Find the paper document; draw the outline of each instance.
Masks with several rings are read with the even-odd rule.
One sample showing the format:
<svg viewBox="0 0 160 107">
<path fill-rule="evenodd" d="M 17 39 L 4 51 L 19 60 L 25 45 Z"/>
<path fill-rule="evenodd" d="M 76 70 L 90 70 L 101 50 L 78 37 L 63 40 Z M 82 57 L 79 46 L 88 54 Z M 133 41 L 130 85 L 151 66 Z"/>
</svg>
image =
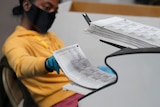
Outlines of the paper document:
<svg viewBox="0 0 160 107">
<path fill-rule="evenodd" d="M 74 82 L 70 82 L 72 83 L 69 83 L 63 86 L 63 90 L 66 91 L 68 90 L 73 91 L 80 94 L 85 95 L 86 95 L 94 91 L 94 89 L 91 89 L 83 87 L 79 85 Z"/>
<path fill-rule="evenodd" d="M 82 51 L 79 45 L 78 44 L 74 44 L 76 45 L 69 46 L 59 50 L 55 51 L 53 54 L 57 61 L 60 66 L 67 77 L 69 78 L 74 82 L 84 87 L 93 89 L 97 89 L 103 86 L 113 82 L 116 80 L 116 75 L 107 73 L 98 69 L 98 68 L 92 65 L 86 57 L 84 53 Z"/>
<path fill-rule="evenodd" d="M 140 48 L 155 47 L 159 47 L 160 45 L 160 29 L 152 26 L 147 25 L 133 21 L 124 18 L 118 17 L 110 17 L 112 18 L 103 19 L 91 22 L 91 24 L 87 30 L 86 31 L 92 34 L 102 37 L 107 40 L 114 43 L 119 44 L 126 47 L 135 48 Z"/>
</svg>

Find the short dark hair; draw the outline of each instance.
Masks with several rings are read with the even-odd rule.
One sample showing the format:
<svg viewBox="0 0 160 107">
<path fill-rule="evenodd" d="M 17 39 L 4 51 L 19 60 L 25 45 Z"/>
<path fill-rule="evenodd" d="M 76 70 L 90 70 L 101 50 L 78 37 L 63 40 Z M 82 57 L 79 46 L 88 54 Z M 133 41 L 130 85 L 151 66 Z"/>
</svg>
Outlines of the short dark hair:
<svg viewBox="0 0 160 107">
<path fill-rule="evenodd" d="M 12 14 L 17 16 L 22 15 L 23 15 L 24 10 L 23 9 L 23 2 L 26 0 L 19 0 L 19 5 L 14 7 L 12 10 Z M 36 0 L 28 0 L 32 3 Z"/>
</svg>

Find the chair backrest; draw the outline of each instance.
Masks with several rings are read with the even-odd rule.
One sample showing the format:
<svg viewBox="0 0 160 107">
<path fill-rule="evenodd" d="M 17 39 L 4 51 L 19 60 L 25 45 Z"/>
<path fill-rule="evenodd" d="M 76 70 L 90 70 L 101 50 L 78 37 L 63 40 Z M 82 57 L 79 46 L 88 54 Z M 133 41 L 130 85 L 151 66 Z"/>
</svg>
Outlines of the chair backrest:
<svg viewBox="0 0 160 107">
<path fill-rule="evenodd" d="M 2 79 L 5 91 L 13 107 L 20 107 L 18 106 L 22 103 L 20 102 L 23 101 L 23 94 L 19 86 L 18 87 L 17 78 L 15 74 L 10 68 L 6 67 L 4 67 L 2 71 Z"/>
<path fill-rule="evenodd" d="M 3 79 L 0 82 L 1 83 L 3 84 L 3 87 L 0 87 L 0 88 L 2 92 L 0 93 L 3 93 L 3 89 L 4 91 L 8 97 L 8 99 L 9 99 L 12 106 L 15 107 L 38 107 L 38 105 L 33 99 L 27 88 L 25 86 L 17 77 L 15 73 L 11 67 L 9 66 L 7 58 L 4 56 L 3 56 L 0 61 L 0 72 L 1 70 L 0 75 L 1 73 L 2 78 L 0 78 L 1 79 Z M 2 95 L 2 97 L 0 96 L 1 100 L 3 97 Z M 6 107 L 6 104 L 5 105 Z"/>
</svg>

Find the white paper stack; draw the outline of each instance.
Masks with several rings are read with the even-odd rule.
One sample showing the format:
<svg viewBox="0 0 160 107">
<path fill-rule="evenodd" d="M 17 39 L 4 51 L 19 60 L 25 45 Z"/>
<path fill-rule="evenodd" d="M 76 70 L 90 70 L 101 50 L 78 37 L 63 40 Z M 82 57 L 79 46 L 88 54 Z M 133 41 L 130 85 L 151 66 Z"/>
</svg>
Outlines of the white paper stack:
<svg viewBox="0 0 160 107">
<path fill-rule="evenodd" d="M 89 28 L 86 31 L 92 34 L 102 37 L 108 41 L 109 42 L 113 43 L 127 47 L 134 48 L 140 48 L 155 47 L 159 47 L 160 45 L 160 29 L 158 28 L 143 24 L 129 20 L 124 18 L 118 17 L 113 17 L 109 18 L 96 21 L 91 22 L 91 24 Z"/>
<path fill-rule="evenodd" d="M 100 70 L 96 67 L 92 65 L 86 57 L 85 55 L 78 44 L 74 44 L 74 45 L 69 46 L 56 51 L 53 54 L 66 76 L 74 82 L 83 87 L 85 87 L 91 89 L 97 89 L 102 87 L 108 84 L 112 83 L 116 81 L 116 76 L 115 74 L 111 74 Z"/>
</svg>

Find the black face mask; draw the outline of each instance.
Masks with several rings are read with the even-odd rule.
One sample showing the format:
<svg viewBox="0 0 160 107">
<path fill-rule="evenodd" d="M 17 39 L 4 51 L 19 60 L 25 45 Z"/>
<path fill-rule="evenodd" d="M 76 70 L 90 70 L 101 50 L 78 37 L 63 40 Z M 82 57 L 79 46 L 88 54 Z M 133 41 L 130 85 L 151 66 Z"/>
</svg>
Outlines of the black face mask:
<svg viewBox="0 0 160 107">
<path fill-rule="evenodd" d="M 33 24 L 35 25 L 39 32 L 44 33 L 46 33 L 51 26 L 55 19 L 55 14 L 56 16 L 57 11 L 50 13 L 47 12 L 39 8 L 33 4 L 32 5 L 29 11 L 27 12 L 26 12 L 28 16 L 29 19 L 32 23 Z"/>
</svg>

